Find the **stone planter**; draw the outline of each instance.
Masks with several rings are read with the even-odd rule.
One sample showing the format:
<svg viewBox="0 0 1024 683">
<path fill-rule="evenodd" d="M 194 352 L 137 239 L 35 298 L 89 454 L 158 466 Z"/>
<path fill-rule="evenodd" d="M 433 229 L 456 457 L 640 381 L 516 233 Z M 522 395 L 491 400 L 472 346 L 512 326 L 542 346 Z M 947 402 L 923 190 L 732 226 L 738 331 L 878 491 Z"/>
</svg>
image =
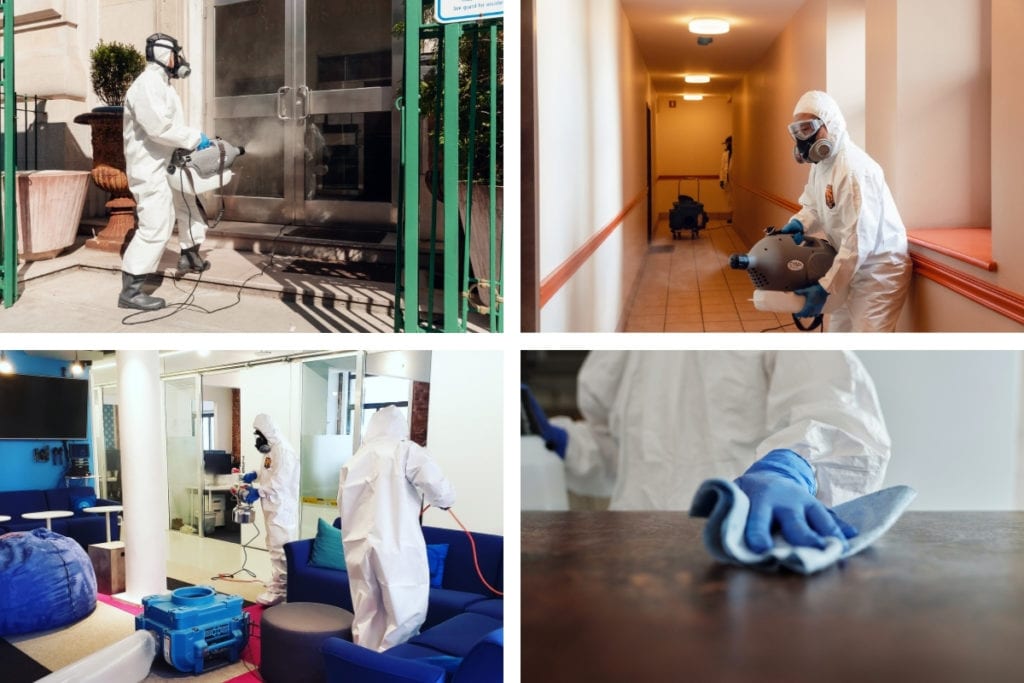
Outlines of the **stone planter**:
<svg viewBox="0 0 1024 683">
<path fill-rule="evenodd" d="M 19 257 L 25 260 L 39 260 L 52 258 L 74 243 L 85 201 L 89 175 L 86 171 L 48 170 L 50 171 L 17 172 L 16 176 L 18 245 Z"/>
<path fill-rule="evenodd" d="M 135 202 L 128 188 L 122 136 L 123 120 L 123 106 L 110 107 L 96 107 L 92 112 L 76 116 L 74 122 L 90 126 L 93 151 L 92 179 L 95 185 L 111 194 L 106 206 L 110 213 L 107 225 L 86 242 L 86 246 L 107 251 L 121 252 L 127 243 L 129 234 L 135 226 Z"/>
</svg>

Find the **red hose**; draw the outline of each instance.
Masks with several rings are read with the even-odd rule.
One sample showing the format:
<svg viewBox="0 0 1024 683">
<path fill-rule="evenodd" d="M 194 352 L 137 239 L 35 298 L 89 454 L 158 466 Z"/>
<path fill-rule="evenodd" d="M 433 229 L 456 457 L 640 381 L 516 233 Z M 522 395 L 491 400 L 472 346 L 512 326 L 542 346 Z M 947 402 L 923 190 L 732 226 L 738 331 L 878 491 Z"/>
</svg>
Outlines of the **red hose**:
<svg viewBox="0 0 1024 683">
<path fill-rule="evenodd" d="M 497 595 L 503 597 L 503 592 L 499 591 L 490 585 L 484 577 L 479 566 L 475 541 L 471 533 L 463 524 L 450 508 L 447 511 L 453 518 L 467 535 L 470 541 L 475 568 L 479 578 L 484 585 L 492 592 Z M 431 506 L 424 507 L 421 513 Z"/>
</svg>

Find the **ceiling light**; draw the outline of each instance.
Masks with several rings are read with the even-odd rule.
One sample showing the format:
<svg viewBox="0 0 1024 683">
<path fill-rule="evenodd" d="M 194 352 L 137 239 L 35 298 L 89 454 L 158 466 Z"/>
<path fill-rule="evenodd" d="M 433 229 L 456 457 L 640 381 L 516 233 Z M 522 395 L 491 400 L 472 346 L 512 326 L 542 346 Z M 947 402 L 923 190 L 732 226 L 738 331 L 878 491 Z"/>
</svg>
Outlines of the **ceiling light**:
<svg viewBox="0 0 1024 683">
<path fill-rule="evenodd" d="M 711 79 L 710 75 L 702 75 L 697 74 L 693 75 L 686 75 L 684 78 L 684 82 L 690 84 L 704 84 L 709 83 Z"/>
<path fill-rule="evenodd" d="M 0 351 L 0 373 L 5 374 L 11 374 L 14 372 L 14 368 L 10 360 L 6 357 L 6 353 L 4 351 Z"/>
<path fill-rule="evenodd" d="M 78 376 L 82 374 L 84 370 L 82 365 L 78 359 L 78 354 L 76 350 L 75 355 L 75 359 L 73 363 L 70 367 L 71 372 L 73 376 Z"/>
<path fill-rule="evenodd" d="M 684 94 L 682 98 L 686 101 L 702 101 L 705 95 L 699 94 Z"/>
<path fill-rule="evenodd" d="M 700 35 L 717 35 L 729 32 L 730 28 L 729 24 L 726 20 L 711 18 L 698 18 L 689 22 L 688 26 L 690 32 Z"/>
</svg>

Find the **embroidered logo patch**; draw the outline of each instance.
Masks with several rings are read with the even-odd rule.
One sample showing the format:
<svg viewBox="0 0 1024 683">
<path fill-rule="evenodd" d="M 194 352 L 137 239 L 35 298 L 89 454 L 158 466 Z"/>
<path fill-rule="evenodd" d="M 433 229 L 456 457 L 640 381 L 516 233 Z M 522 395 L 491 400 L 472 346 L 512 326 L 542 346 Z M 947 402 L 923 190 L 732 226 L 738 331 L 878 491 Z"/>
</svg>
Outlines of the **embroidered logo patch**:
<svg viewBox="0 0 1024 683">
<path fill-rule="evenodd" d="M 835 201 L 834 196 L 833 187 L 830 183 L 825 190 L 825 200 L 826 204 L 829 209 L 835 209 Z"/>
<path fill-rule="evenodd" d="M 264 468 L 271 468 L 272 464 L 272 460 L 270 456 L 266 455 L 264 461 Z"/>
</svg>

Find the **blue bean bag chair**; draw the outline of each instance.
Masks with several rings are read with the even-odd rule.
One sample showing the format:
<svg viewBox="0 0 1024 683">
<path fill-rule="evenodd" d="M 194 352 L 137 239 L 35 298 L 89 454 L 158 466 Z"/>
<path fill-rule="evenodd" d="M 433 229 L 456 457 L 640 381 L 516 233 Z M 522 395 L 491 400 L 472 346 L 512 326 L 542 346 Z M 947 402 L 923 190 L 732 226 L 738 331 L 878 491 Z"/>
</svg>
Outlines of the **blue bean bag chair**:
<svg viewBox="0 0 1024 683">
<path fill-rule="evenodd" d="M 94 571 L 88 555 L 75 540 L 41 527 L 28 532 L 13 532 L 0 536 L 0 636 L 15 635 L 50 629 L 76 621 L 93 612 L 97 601 L 97 585 Z"/>
</svg>

